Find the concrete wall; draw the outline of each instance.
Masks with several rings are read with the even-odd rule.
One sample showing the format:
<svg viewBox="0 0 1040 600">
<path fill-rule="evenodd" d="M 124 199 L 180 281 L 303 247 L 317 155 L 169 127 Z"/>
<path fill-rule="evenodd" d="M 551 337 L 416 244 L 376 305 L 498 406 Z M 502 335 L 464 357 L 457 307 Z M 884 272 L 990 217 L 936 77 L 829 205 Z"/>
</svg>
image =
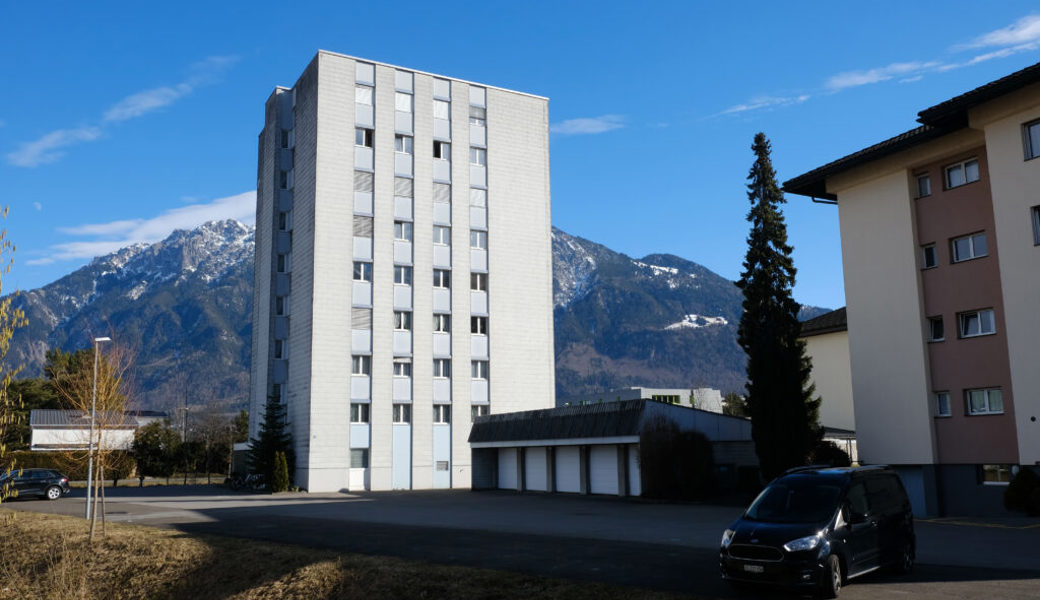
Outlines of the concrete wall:
<svg viewBox="0 0 1040 600">
<path fill-rule="evenodd" d="M 816 387 L 816 392 L 821 399 L 819 413 L 820 421 L 823 426 L 850 430 L 856 430 L 856 425 L 853 401 L 852 380 L 848 331 L 841 331 L 805 337 L 806 351 L 812 362 L 812 380 Z"/>
</svg>

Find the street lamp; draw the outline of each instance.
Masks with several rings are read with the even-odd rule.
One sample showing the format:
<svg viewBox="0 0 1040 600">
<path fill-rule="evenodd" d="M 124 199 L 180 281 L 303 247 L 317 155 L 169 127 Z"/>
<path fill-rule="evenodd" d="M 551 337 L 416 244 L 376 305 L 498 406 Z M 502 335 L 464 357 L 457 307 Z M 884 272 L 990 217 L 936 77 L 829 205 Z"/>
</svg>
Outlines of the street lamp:
<svg viewBox="0 0 1040 600">
<path fill-rule="evenodd" d="M 98 375 L 99 347 L 100 343 L 112 341 L 110 337 L 98 337 L 94 339 L 94 369 L 93 374 L 92 397 L 90 421 L 90 434 L 88 444 L 88 481 L 86 499 L 85 517 L 88 521 L 92 516 L 91 495 L 93 477 L 94 433 L 96 414 L 97 380 Z"/>
</svg>

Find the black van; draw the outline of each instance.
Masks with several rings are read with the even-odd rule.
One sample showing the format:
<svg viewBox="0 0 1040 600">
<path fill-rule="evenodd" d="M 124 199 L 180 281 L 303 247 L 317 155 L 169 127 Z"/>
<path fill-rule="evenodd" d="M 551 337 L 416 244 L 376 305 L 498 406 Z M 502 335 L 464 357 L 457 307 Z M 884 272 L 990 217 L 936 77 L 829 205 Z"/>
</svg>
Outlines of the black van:
<svg viewBox="0 0 1040 600">
<path fill-rule="evenodd" d="M 720 554 L 722 577 L 737 587 L 750 584 L 814 588 L 825 598 L 836 598 L 843 582 L 886 566 L 902 574 L 911 570 L 915 556 L 915 539 L 911 506 L 901 481 L 895 471 L 885 466 L 835 468 L 811 466 L 792 469 L 774 480 L 763 490 L 741 517 L 729 526 L 722 536 Z"/>
</svg>

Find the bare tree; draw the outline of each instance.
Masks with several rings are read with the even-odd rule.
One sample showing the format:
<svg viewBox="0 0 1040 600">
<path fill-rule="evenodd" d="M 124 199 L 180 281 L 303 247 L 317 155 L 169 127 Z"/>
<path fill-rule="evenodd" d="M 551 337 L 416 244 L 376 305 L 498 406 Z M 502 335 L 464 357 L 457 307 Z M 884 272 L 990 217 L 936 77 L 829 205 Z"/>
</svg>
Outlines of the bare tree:
<svg viewBox="0 0 1040 600">
<path fill-rule="evenodd" d="M 17 416 L 15 402 L 8 393 L 10 383 L 19 370 L 20 366 L 10 367 L 5 361 L 15 329 L 24 326 L 27 322 L 23 311 L 19 308 L 11 306 L 15 295 L 11 295 L 0 301 L 0 503 L 10 492 L 10 482 L 7 476 L 15 469 L 14 459 L 8 457 L 8 452 L 3 442 L 6 429 L 15 423 Z M 14 244 L 7 237 L 6 227 L 0 231 L 0 277 L 8 274 L 13 263 Z M 0 212 L 0 219 L 7 218 L 8 208 L 4 207 Z M 2 295 L 2 281 L 0 281 L 0 295 Z"/>
</svg>

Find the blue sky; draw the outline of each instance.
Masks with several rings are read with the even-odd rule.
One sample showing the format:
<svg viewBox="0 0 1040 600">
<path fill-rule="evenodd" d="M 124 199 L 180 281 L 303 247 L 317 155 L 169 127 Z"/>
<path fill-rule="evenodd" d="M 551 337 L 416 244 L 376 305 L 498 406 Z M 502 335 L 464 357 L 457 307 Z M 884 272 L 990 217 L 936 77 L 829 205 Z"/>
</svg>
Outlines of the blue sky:
<svg viewBox="0 0 1040 600">
<path fill-rule="evenodd" d="M 553 218 L 555 226 L 636 257 L 660 251 L 694 260 L 729 278 L 739 277 L 747 233 L 745 179 L 752 160 L 749 146 L 757 130 L 772 139 L 774 163 L 782 181 L 914 126 L 917 111 L 1040 60 L 1040 10 L 1028 2 L 934 4 L 878 1 L 867 10 L 852 2 L 692 3 L 414 3 L 359 3 L 146 3 L 9 4 L 4 11 L 8 26 L 0 40 L 0 71 L 8 91 L 0 97 L 0 170 L 9 237 L 17 244 L 14 269 L 3 281 L 3 292 L 39 287 L 128 242 L 160 240 L 172 230 L 227 216 L 251 222 L 256 173 L 256 137 L 263 124 L 263 102 L 275 85 L 291 85 L 319 48 L 550 97 Z M 844 303 L 836 209 L 793 196 L 785 209 L 799 273 L 795 296 L 804 303 L 836 308 Z"/>
</svg>

